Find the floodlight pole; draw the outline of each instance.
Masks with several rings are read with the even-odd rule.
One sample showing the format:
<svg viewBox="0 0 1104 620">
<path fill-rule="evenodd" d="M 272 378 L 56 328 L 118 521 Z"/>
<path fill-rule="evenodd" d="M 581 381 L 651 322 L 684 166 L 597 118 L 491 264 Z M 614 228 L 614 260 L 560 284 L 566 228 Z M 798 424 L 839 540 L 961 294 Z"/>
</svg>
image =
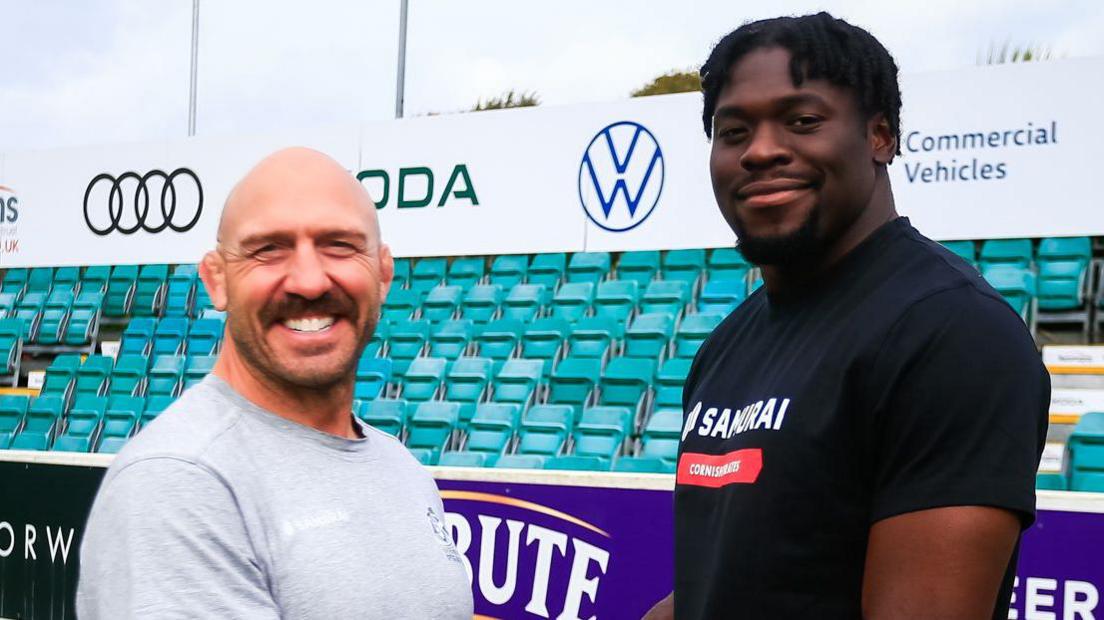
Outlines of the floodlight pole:
<svg viewBox="0 0 1104 620">
<path fill-rule="evenodd" d="M 395 118 L 402 118 L 404 110 L 404 90 L 406 55 L 406 45 L 408 13 L 408 0 L 400 0 L 400 10 L 398 44 L 397 75 L 397 80 L 395 102 Z"/>
<path fill-rule="evenodd" d="M 199 4 L 201 0 L 193 0 L 192 19 L 191 53 L 190 60 L 190 81 L 188 111 L 188 137 L 195 136 L 198 58 Z"/>
</svg>

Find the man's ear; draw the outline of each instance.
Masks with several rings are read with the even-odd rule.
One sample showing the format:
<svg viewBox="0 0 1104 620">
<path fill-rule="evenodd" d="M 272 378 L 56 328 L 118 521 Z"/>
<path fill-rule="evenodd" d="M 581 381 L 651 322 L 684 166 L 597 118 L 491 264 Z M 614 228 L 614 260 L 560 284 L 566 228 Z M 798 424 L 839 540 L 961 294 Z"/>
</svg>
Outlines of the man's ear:
<svg viewBox="0 0 1104 620">
<path fill-rule="evenodd" d="M 227 304 L 226 269 L 225 259 L 216 251 L 211 251 L 205 254 L 198 267 L 199 275 L 205 287 L 215 309 L 225 312 Z"/>
<path fill-rule="evenodd" d="M 394 260 L 389 246 L 385 243 L 381 243 L 379 249 L 380 280 L 379 284 L 380 288 L 380 301 L 385 300 L 392 284 L 394 276 Z"/>
<path fill-rule="evenodd" d="M 883 113 L 878 113 L 868 121 L 868 134 L 874 162 L 885 166 L 892 162 L 898 150 L 896 134 L 890 127 Z"/>
</svg>

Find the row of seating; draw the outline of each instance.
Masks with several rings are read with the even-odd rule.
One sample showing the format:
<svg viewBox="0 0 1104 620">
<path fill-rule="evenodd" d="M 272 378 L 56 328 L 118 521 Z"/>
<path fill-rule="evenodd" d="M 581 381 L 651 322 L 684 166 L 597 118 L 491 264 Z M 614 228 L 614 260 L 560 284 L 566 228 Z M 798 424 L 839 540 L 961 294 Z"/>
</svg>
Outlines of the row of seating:
<svg viewBox="0 0 1104 620">
<path fill-rule="evenodd" d="M 66 405 L 84 396 L 163 396 L 174 398 L 185 389 L 198 382 L 212 370 L 217 359 L 217 355 L 159 355 L 153 358 L 138 354 L 120 354 L 117 360 L 101 355 L 88 356 L 83 361 L 79 355 L 58 355 L 46 370 L 44 382 L 40 394 L 59 397 Z"/>
<path fill-rule="evenodd" d="M 207 310 L 202 318 L 192 320 L 185 317 L 167 317 L 159 319 L 151 317 L 137 318 L 130 320 L 123 332 L 120 344 L 120 355 L 133 354 L 147 356 L 180 355 L 215 355 L 220 350 L 224 331 L 225 318 L 221 312 Z"/>
<path fill-rule="evenodd" d="M 43 450 L 116 453 L 138 430 L 171 404 L 173 397 L 165 396 L 136 397 L 119 395 L 109 396 L 80 395 L 69 407 L 63 396 L 45 394 L 32 398 L 20 395 L 0 395 L 0 449 Z"/>
</svg>

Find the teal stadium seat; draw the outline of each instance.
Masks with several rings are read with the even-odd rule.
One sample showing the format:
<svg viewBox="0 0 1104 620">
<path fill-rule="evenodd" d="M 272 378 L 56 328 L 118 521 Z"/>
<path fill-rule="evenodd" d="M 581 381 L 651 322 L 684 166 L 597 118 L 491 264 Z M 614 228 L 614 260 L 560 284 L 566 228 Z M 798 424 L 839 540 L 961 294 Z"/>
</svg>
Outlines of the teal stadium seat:
<svg viewBox="0 0 1104 620">
<path fill-rule="evenodd" d="M 1 318 L 0 323 L 0 376 L 10 376 L 12 387 L 18 384 L 22 353 L 23 339 L 23 323 L 21 319 L 11 318 Z"/>
<path fill-rule="evenodd" d="M 543 284 L 517 284 L 508 293 L 503 306 L 503 318 L 515 319 L 521 321 L 528 322 L 542 315 L 545 307 L 551 300 L 550 288 Z"/>
<path fill-rule="evenodd" d="M 58 433 L 65 407 L 65 403 L 59 395 L 40 395 L 31 401 L 27 412 L 23 429 L 13 440 L 10 448 L 20 450 L 37 450 L 41 451 L 50 449 Z"/>
<path fill-rule="evenodd" d="M 498 319 L 490 322 L 481 329 L 475 339 L 477 343 L 478 353 L 481 357 L 493 359 L 498 367 L 513 356 L 517 350 L 525 326 L 521 321 L 514 319 Z"/>
<path fill-rule="evenodd" d="M 97 266 L 90 266 L 86 268 L 80 279 L 80 290 L 83 292 L 95 292 L 106 293 L 112 270 L 111 266 L 103 265 Z"/>
<path fill-rule="evenodd" d="M 224 321 L 217 319 L 195 319 L 191 324 L 185 340 L 185 350 L 188 355 L 213 355 L 219 352 L 225 328 Z"/>
<path fill-rule="evenodd" d="M 968 263 L 976 268 L 978 264 L 976 248 L 974 242 L 970 240 L 957 240 L 955 241 L 945 241 L 941 243 L 945 248 L 961 258 Z"/>
<path fill-rule="evenodd" d="M 1059 472 L 1041 472 L 1036 474 L 1036 489 L 1041 490 L 1060 490 L 1062 491 L 1069 490 L 1069 482 L 1066 476 Z"/>
<path fill-rule="evenodd" d="M 59 290 L 50 293 L 43 309 L 38 332 L 37 342 L 42 345 L 56 345 L 61 343 L 70 317 L 74 296 L 71 290 Z"/>
<path fill-rule="evenodd" d="M 520 425 L 520 406 L 516 404 L 500 403 L 485 403 L 478 405 L 468 427 L 468 431 L 463 448 L 465 452 L 482 453 L 489 455 L 489 465 L 509 451 L 513 444 Z"/>
<path fill-rule="evenodd" d="M 658 458 L 668 463 L 673 468 L 677 461 L 678 456 L 679 438 L 661 437 L 645 437 L 642 442 L 642 447 L 639 456 L 649 458 Z"/>
<path fill-rule="evenodd" d="M 634 415 L 628 407 L 598 406 L 588 408 L 584 410 L 573 435 L 574 443 L 574 454 L 582 456 L 593 456 L 606 458 L 611 460 L 619 454 L 626 440 L 632 434 Z"/>
<path fill-rule="evenodd" d="M 29 270 L 24 268 L 14 268 L 5 270 L 3 282 L 0 286 L 0 292 L 14 295 L 17 299 L 21 298 L 26 291 Z"/>
<path fill-rule="evenodd" d="M 571 406 L 555 405 L 537 405 L 530 408 L 523 416 L 521 423 L 521 429 L 516 452 L 518 454 L 548 456 L 556 456 L 562 453 L 567 443 L 567 439 L 574 427 L 574 414 Z"/>
<path fill-rule="evenodd" d="M 386 321 L 409 320 L 415 317 L 421 306 L 421 294 L 417 291 L 392 287 L 382 305 L 382 311 L 381 318 Z"/>
<path fill-rule="evenodd" d="M 213 355 L 198 355 L 196 356 L 187 356 L 183 378 L 184 383 L 182 389 L 187 389 L 201 382 L 206 376 L 212 372 L 218 357 Z"/>
<path fill-rule="evenodd" d="M 496 402 L 513 403 L 526 407 L 533 401 L 538 387 L 541 383 L 543 362 L 539 360 L 523 359 L 511 359 L 506 361 L 494 379 L 492 400 Z"/>
<path fill-rule="evenodd" d="M 149 357 L 135 354 L 120 354 L 111 373 L 109 389 L 109 394 L 114 397 L 144 396 L 146 389 L 147 374 L 149 367 Z"/>
<path fill-rule="evenodd" d="M 13 293 L 0 293 L 0 320 L 14 316 L 18 297 Z"/>
<path fill-rule="evenodd" d="M 596 284 L 608 277 L 611 267 L 611 256 L 609 252 L 580 252 L 573 254 L 567 268 L 567 282 L 590 282 Z"/>
<path fill-rule="evenodd" d="M 664 312 L 658 312 L 638 315 L 626 331 L 625 348 L 625 356 L 657 359 L 667 358 L 674 322 L 672 316 Z"/>
<path fill-rule="evenodd" d="M 89 355 L 76 371 L 75 397 L 79 399 L 83 396 L 101 396 L 107 394 L 111 375 L 114 367 L 114 361 L 111 357 L 100 355 Z"/>
<path fill-rule="evenodd" d="M 385 394 L 387 387 L 391 380 L 392 368 L 392 360 L 385 358 L 379 358 L 363 355 L 358 360 L 355 378 L 354 389 L 354 400 L 373 400 Z"/>
<path fill-rule="evenodd" d="M 711 313 L 726 316 L 747 298 L 747 285 L 745 280 L 723 280 L 711 279 L 704 285 L 698 300 L 698 312 L 704 314 Z"/>
<path fill-rule="evenodd" d="M 72 310 L 64 334 L 64 345 L 81 347 L 95 343 L 99 330 L 99 324 L 103 302 L 103 293 L 95 290 L 81 290 L 73 303 Z"/>
<path fill-rule="evenodd" d="M 65 429 L 57 438 L 52 447 L 54 451 L 90 452 L 99 440 L 102 423 L 107 408 L 108 400 L 105 396 L 78 395 L 65 420 Z"/>
<path fill-rule="evenodd" d="M 403 378 L 401 390 L 401 396 L 409 402 L 420 402 L 436 399 L 441 391 L 444 382 L 447 363 L 446 359 L 425 357 L 413 359 Z"/>
<path fill-rule="evenodd" d="M 500 469 L 542 469 L 543 465 L 546 460 L 545 456 L 534 454 L 508 454 L 498 459 L 492 467 Z"/>
<path fill-rule="evenodd" d="M 672 358 L 663 362 L 656 374 L 655 380 L 653 384 L 655 391 L 655 409 L 669 408 L 678 410 L 681 417 L 683 387 L 692 362 L 690 358 Z"/>
<path fill-rule="evenodd" d="M 145 408 L 142 414 L 141 425 L 144 426 L 151 422 L 174 402 L 175 397 L 170 395 L 162 395 L 152 394 L 146 397 L 146 403 Z"/>
<path fill-rule="evenodd" d="M 432 455 L 428 464 L 436 464 L 441 453 L 453 446 L 454 437 L 459 421 L 459 404 L 442 401 L 429 401 L 420 403 L 409 421 L 406 442 L 407 448 L 429 450 Z"/>
<path fill-rule="evenodd" d="M 180 394 L 186 358 L 180 355 L 160 355 L 154 358 L 153 365 L 148 374 L 147 390 L 148 396 L 169 396 L 174 398 Z"/>
<path fill-rule="evenodd" d="M 505 297 L 504 289 L 499 284 L 489 284 L 485 285 L 475 285 L 469 288 L 461 303 L 461 316 L 481 325 L 493 320 L 498 317 L 500 308 Z"/>
<path fill-rule="evenodd" d="M 594 358 L 600 360 L 604 360 L 610 356 L 616 340 L 617 324 L 614 320 L 606 317 L 587 317 L 576 322 L 572 328 L 568 343 L 568 355 L 575 358 Z"/>
<path fill-rule="evenodd" d="M 982 272 L 995 265 L 1001 265 L 1027 269 L 1031 267 L 1033 254 L 1031 241 L 1027 239 L 992 239 L 985 241 L 982 245 L 979 261 Z"/>
<path fill-rule="evenodd" d="M 56 395 L 62 398 L 64 402 L 69 403 L 75 390 L 76 374 L 82 362 L 81 356 L 77 354 L 62 354 L 55 357 L 46 370 L 45 377 L 41 393 L 46 394 Z"/>
<path fill-rule="evenodd" d="M 572 409 L 576 421 L 581 414 L 584 407 L 591 405 L 594 401 L 594 391 L 599 382 L 602 368 L 602 360 L 594 358 L 581 358 L 567 357 L 561 361 L 553 372 L 549 385 L 548 404 L 569 405 Z"/>
<path fill-rule="evenodd" d="M 629 251 L 621 254 L 616 271 L 618 280 L 635 282 L 642 291 L 659 271 L 660 263 L 660 251 Z"/>
<path fill-rule="evenodd" d="M 80 282 L 81 280 L 79 267 L 60 267 L 55 270 L 53 278 L 53 290 L 64 290 L 72 292 L 76 295 L 80 292 Z"/>
<path fill-rule="evenodd" d="M 624 327 L 630 319 L 640 300 L 640 294 L 641 288 L 635 280 L 609 280 L 599 284 L 593 305 L 595 316 L 612 319 L 615 323 L 614 337 L 619 340 L 624 337 Z"/>
<path fill-rule="evenodd" d="M 543 379 L 549 378 L 556 363 L 562 356 L 564 349 L 564 344 L 571 330 L 570 324 L 562 318 L 550 317 L 533 321 L 525 330 L 522 340 L 521 356 L 527 359 L 541 361 L 542 365 L 541 375 Z"/>
<path fill-rule="evenodd" d="M 478 404 L 485 400 L 489 390 L 493 368 L 493 360 L 488 358 L 472 357 L 462 357 L 453 362 L 446 372 L 446 378 L 444 390 L 444 400 L 460 404 L 459 423 L 461 429 L 466 429 L 476 410 Z"/>
<path fill-rule="evenodd" d="M 1024 320 L 1030 325 L 1033 317 L 1033 306 L 1035 294 L 1035 280 L 1034 275 L 1029 269 L 1001 263 L 983 268 L 983 276 L 1002 296 Z"/>
<path fill-rule="evenodd" d="M 500 255 L 495 258 L 492 265 L 489 279 L 490 283 L 501 286 L 503 290 L 507 290 L 525 281 L 529 266 L 529 255 Z"/>
<path fill-rule="evenodd" d="M 439 322 L 455 318 L 458 312 L 464 292 L 463 287 L 456 285 L 439 285 L 429 291 L 422 305 L 422 317 L 432 322 Z"/>
<path fill-rule="evenodd" d="M 117 453 L 134 434 L 137 430 L 139 421 L 145 407 L 145 399 L 140 397 L 122 396 L 112 396 L 109 400 L 103 423 L 100 441 L 95 451 L 102 453 Z"/>
<path fill-rule="evenodd" d="M 642 436 L 645 441 L 656 438 L 665 439 L 680 439 L 683 426 L 682 411 L 674 409 L 665 409 L 655 411 L 644 426 Z"/>
<path fill-rule="evenodd" d="M 595 285 L 591 282 L 570 282 L 562 285 L 553 298 L 552 303 L 552 316 L 564 319 L 570 322 L 575 322 L 589 314 L 595 293 Z"/>
<path fill-rule="evenodd" d="M 638 419 L 643 416 L 656 368 L 655 359 L 623 358 L 611 359 L 600 377 L 599 405 L 620 406 L 630 408 Z"/>
<path fill-rule="evenodd" d="M 1092 257 L 1091 240 L 1087 237 L 1075 238 L 1046 238 L 1041 241 L 1036 259 L 1039 271 L 1038 286 L 1038 310 L 1047 312 L 1080 310 L 1084 308 L 1089 293 L 1087 284 Z"/>
<path fill-rule="evenodd" d="M 566 271 L 567 260 L 565 253 L 547 253 L 534 255 L 530 264 L 528 272 L 528 282 L 532 284 L 543 284 L 549 292 L 557 291 Z"/>
<path fill-rule="evenodd" d="M 663 264 L 662 271 L 664 280 L 685 282 L 691 291 L 696 290 L 697 284 L 706 266 L 706 253 L 704 249 L 682 249 L 667 251 L 663 257 Z"/>
<path fill-rule="evenodd" d="M 453 451 L 442 453 L 438 465 L 450 467 L 483 467 L 490 466 L 490 455 L 482 452 Z"/>
<path fill-rule="evenodd" d="M 168 355 L 182 355 L 185 351 L 185 345 L 190 323 L 189 319 L 182 317 L 167 317 L 159 321 L 154 331 L 152 352 L 153 356 Z"/>
<path fill-rule="evenodd" d="M 485 275 L 485 260 L 481 257 L 460 257 L 454 259 L 448 270 L 447 280 L 450 285 L 456 285 L 461 287 L 465 291 L 482 281 Z"/>
<path fill-rule="evenodd" d="M 380 357 L 384 355 L 386 348 L 386 344 L 390 334 L 390 322 L 382 319 L 376 326 L 363 351 L 361 357 Z"/>
<path fill-rule="evenodd" d="M 568 455 L 547 458 L 544 463 L 543 469 L 552 470 L 611 471 L 611 459 L 598 456 Z"/>
<path fill-rule="evenodd" d="M 164 305 L 169 273 L 168 265 L 159 264 L 141 266 L 137 280 L 131 314 L 135 316 L 159 316 Z"/>
<path fill-rule="evenodd" d="M 195 265 L 186 264 L 177 266 L 169 277 L 164 308 L 164 316 L 171 316 L 186 317 L 193 316 L 193 308 L 197 283 L 197 270 Z"/>
<path fill-rule="evenodd" d="M 153 337 L 157 324 L 157 320 L 153 318 L 135 318 L 129 322 L 123 332 L 120 348 L 120 354 L 133 354 L 149 356 L 153 351 Z"/>
<path fill-rule="evenodd" d="M 736 280 L 746 282 L 751 266 L 739 251 L 733 248 L 718 248 L 709 253 L 706 268 L 708 279 L 713 281 L 722 280 Z"/>
<path fill-rule="evenodd" d="M 412 270 L 410 258 L 396 258 L 394 261 L 394 275 L 392 285 L 392 289 L 401 288 L 408 288 Z"/>
<path fill-rule="evenodd" d="M 1082 415 L 1068 441 L 1070 478 L 1070 490 L 1084 492 L 1104 492 L 1104 412 L 1092 412 Z"/>
<path fill-rule="evenodd" d="M 422 258 L 415 263 L 412 272 L 409 288 L 422 295 L 437 286 L 445 283 L 448 265 L 446 258 Z"/>
<path fill-rule="evenodd" d="M 357 411 L 358 416 L 367 424 L 381 431 L 401 438 L 406 422 L 406 413 L 408 406 L 406 399 L 386 399 L 381 398 L 368 401 L 361 402 Z"/>
<path fill-rule="evenodd" d="M 675 471 L 675 464 L 657 457 L 631 456 L 622 456 L 613 463 L 612 470 L 613 472 L 640 474 L 646 473 L 663 474 L 673 474 Z"/>
<path fill-rule="evenodd" d="M 41 293 L 47 296 L 52 292 L 53 284 L 54 269 L 49 267 L 39 267 L 31 269 L 28 276 L 26 289 L 25 293 Z"/>
<path fill-rule="evenodd" d="M 722 315 L 709 313 L 711 314 L 700 314 L 688 315 L 684 317 L 675 334 L 674 342 L 675 348 L 675 357 L 693 358 L 704 342 L 723 319 Z"/>
<path fill-rule="evenodd" d="M 675 281 L 659 280 L 651 283 L 645 291 L 641 300 L 640 313 L 650 313 L 665 312 L 676 318 L 680 316 L 691 299 L 691 287 L 684 281 Z"/>
<path fill-rule="evenodd" d="M 389 355 L 393 362 L 392 375 L 398 379 L 403 377 L 412 360 L 420 356 L 428 345 L 430 329 L 430 323 L 426 320 L 418 320 L 416 321 L 397 321 L 391 323 L 388 345 Z"/>
<path fill-rule="evenodd" d="M 464 319 L 447 320 L 432 326 L 430 338 L 429 356 L 454 360 L 467 353 L 476 329 L 472 321 Z"/>
<path fill-rule="evenodd" d="M 0 449 L 8 449 L 16 435 L 22 430 L 30 402 L 30 397 L 23 395 L 0 394 Z"/>
<path fill-rule="evenodd" d="M 37 342 L 38 333 L 47 298 L 47 294 L 40 292 L 27 292 L 16 307 L 15 318 L 22 320 L 24 326 L 23 339 L 24 343 L 33 343 Z"/>
</svg>

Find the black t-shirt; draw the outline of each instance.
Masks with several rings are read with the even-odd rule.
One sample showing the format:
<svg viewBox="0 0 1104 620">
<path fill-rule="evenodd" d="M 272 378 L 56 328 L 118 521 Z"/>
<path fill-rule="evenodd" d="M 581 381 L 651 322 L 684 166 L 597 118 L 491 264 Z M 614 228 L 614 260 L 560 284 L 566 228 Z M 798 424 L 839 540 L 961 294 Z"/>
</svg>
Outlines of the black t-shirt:
<svg viewBox="0 0 1104 620">
<path fill-rule="evenodd" d="M 1023 321 L 970 265 L 914 230 L 905 217 L 883 225 L 812 286 L 782 300 L 759 289 L 724 320 L 699 351 L 684 389 L 684 426 L 675 491 L 676 539 L 675 605 L 677 618 L 859 618 L 867 539 L 871 525 L 887 517 L 930 508 L 961 505 L 995 506 L 1017 512 L 1026 528 L 1034 518 L 1036 471 L 1046 433 L 1050 380 Z M 1011 563 L 994 617 L 1006 618 L 1015 562 Z"/>
</svg>

